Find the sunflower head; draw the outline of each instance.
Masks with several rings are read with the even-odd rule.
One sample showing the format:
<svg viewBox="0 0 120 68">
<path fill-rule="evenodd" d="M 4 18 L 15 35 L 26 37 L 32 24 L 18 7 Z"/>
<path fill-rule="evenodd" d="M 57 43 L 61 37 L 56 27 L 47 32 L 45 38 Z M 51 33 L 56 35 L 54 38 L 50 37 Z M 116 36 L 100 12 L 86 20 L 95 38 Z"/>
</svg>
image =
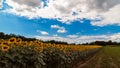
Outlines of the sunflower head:
<svg viewBox="0 0 120 68">
<path fill-rule="evenodd" d="M 44 43 L 39 41 L 38 44 L 40 45 L 44 45 L 42 44 Z"/>
<path fill-rule="evenodd" d="M 3 46 L 3 42 L 0 42 L 0 46 Z"/>
<path fill-rule="evenodd" d="M 16 38 L 12 38 L 8 40 L 11 42 L 16 42 Z"/>
<path fill-rule="evenodd" d="M 3 45 L 7 45 L 7 42 L 3 42 Z"/>
<path fill-rule="evenodd" d="M 22 42 L 22 40 L 23 39 L 19 38 L 16 40 L 16 44 L 20 45 Z"/>
<path fill-rule="evenodd" d="M 27 46 L 29 44 L 27 43 L 29 42 L 25 41 L 21 43 L 21 46 Z"/>
<path fill-rule="evenodd" d="M 16 42 L 16 38 L 10 38 L 7 42 L 8 45 L 14 44 Z"/>
<path fill-rule="evenodd" d="M 11 48 L 9 46 L 5 45 L 2 46 L 2 51 L 7 51 Z"/>
<path fill-rule="evenodd" d="M 0 46 L 7 45 L 7 42 L 5 40 L 4 42 L 0 42 Z"/>
<path fill-rule="evenodd" d="M 35 42 L 31 41 L 27 44 L 30 46 L 32 46 L 34 43 Z"/>
<path fill-rule="evenodd" d="M 4 39 L 0 39 L 0 42 L 4 42 Z"/>
<path fill-rule="evenodd" d="M 44 47 L 43 46 L 39 48 L 41 53 L 42 52 L 44 51 Z"/>
<path fill-rule="evenodd" d="M 35 46 L 34 51 L 38 51 L 39 49 L 40 48 L 36 47 Z"/>
</svg>

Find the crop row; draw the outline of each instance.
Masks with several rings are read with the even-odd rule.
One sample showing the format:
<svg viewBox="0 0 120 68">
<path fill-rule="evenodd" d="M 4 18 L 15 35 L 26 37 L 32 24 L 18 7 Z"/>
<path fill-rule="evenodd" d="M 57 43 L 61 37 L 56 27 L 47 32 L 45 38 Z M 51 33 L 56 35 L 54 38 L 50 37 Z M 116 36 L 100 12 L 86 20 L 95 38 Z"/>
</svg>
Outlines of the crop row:
<svg viewBox="0 0 120 68">
<path fill-rule="evenodd" d="M 85 46 L 79 45 L 68 45 L 58 44 L 44 43 L 38 40 L 34 41 L 21 41 L 23 40 L 19 38 L 15 39 L 17 38 L 12 38 L 7 40 L 1 39 L 0 40 L 0 68 L 70 68 L 74 66 L 74 64 L 80 60 L 83 60 L 90 55 L 98 51 L 101 47 L 102 46 L 93 45 L 95 46 L 87 46 L 83 45 Z"/>
</svg>

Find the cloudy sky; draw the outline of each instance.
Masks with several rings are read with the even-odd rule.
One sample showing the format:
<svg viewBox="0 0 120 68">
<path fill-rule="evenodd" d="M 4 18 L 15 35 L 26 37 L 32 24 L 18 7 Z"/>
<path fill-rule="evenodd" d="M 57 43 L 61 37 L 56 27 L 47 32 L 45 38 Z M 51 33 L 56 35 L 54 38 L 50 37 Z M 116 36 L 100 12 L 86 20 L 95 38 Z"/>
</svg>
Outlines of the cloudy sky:
<svg viewBox="0 0 120 68">
<path fill-rule="evenodd" d="M 3 32 L 8 34 L 12 33 L 22 35 L 28 37 L 33 37 L 38 39 L 47 40 L 51 40 L 64 41 L 70 43 L 82 43 L 91 42 L 96 40 L 100 40 L 108 41 L 106 40 L 120 41 L 120 0 L 0 0 L 0 32 Z"/>
</svg>

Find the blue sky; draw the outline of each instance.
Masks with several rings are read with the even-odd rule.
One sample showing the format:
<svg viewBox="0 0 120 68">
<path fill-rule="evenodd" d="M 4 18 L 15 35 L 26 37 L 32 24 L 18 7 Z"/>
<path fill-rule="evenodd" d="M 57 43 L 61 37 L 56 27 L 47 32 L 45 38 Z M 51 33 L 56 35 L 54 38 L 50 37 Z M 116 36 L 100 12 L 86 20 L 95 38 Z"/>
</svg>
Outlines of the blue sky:
<svg viewBox="0 0 120 68">
<path fill-rule="evenodd" d="M 87 1 L 83 3 L 78 0 L 74 1 L 74 5 L 68 5 L 71 4 L 70 1 L 66 0 L 67 1 L 61 0 L 59 3 L 59 0 L 54 0 L 56 1 L 50 0 L 34 0 L 36 1 L 29 0 L 31 1 L 25 0 L 26 1 L 22 0 L 17 1 L 13 0 L 9 1 L 10 0 L 5 0 L 1 2 L 0 17 L 0 32 L 3 32 L 7 34 L 13 33 L 18 35 L 22 35 L 28 37 L 33 37 L 38 39 L 47 40 L 51 40 L 64 41 L 70 43 L 82 43 L 89 42 L 97 40 L 103 40 L 107 41 L 108 40 L 119 41 L 120 39 L 120 16 L 118 16 L 120 9 L 120 8 L 118 8 L 120 5 L 120 1 L 118 0 L 116 0 L 114 4 L 113 5 L 112 2 L 112 1 L 105 0 L 105 2 L 96 0 L 93 3 L 97 6 L 93 8 L 90 3 L 92 2 L 87 2 Z M 86 4 L 91 6 L 92 8 L 88 8 L 84 7 Z M 111 3 L 112 4 L 107 4 L 105 8 L 103 8 L 104 4 L 103 3 Z M 100 8 L 97 4 L 98 3 L 102 4 L 101 5 L 101 7 Z M 67 5 L 62 5 L 64 3 Z M 82 3 L 84 6 L 81 6 Z M 71 10 L 69 9 L 74 8 Z M 78 7 L 79 5 L 80 7 L 80 8 Z"/>
</svg>

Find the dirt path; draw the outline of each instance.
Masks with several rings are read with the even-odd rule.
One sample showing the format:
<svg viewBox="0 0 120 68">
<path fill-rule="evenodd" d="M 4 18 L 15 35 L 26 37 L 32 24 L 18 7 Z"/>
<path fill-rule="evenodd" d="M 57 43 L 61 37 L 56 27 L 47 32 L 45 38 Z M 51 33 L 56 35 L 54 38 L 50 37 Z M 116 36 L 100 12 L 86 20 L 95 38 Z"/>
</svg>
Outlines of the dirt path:
<svg viewBox="0 0 120 68">
<path fill-rule="evenodd" d="M 116 57 L 115 55 L 113 59 L 112 56 L 114 55 L 110 55 L 113 53 L 109 52 L 110 53 L 105 52 L 108 50 L 105 48 L 102 49 L 102 50 L 97 53 L 92 57 L 85 61 L 84 62 L 84 63 L 79 62 L 76 67 L 73 68 L 120 68 L 118 64 L 120 63 L 117 63 L 115 59 L 116 59 Z"/>
<path fill-rule="evenodd" d="M 79 62 L 76 67 L 73 68 L 93 68 L 94 65 L 94 68 L 100 68 L 101 60 L 102 59 L 102 55 L 98 56 L 101 52 L 102 51 L 99 52 L 90 58 L 87 59 L 89 60 L 87 60 L 83 63 Z M 96 60 L 97 60 L 97 61 L 96 62 Z"/>
<path fill-rule="evenodd" d="M 109 57 L 110 61 L 111 59 L 111 64 L 113 67 L 114 68 L 120 68 L 118 66 L 114 61 L 112 57 Z"/>
<path fill-rule="evenodd" d="M 96 68 L 100 68 L 101 66 L 100 67 L 101 63 L 102 57 L 99 57 L 98 62 L 95 67 Z"/>
</svg>

